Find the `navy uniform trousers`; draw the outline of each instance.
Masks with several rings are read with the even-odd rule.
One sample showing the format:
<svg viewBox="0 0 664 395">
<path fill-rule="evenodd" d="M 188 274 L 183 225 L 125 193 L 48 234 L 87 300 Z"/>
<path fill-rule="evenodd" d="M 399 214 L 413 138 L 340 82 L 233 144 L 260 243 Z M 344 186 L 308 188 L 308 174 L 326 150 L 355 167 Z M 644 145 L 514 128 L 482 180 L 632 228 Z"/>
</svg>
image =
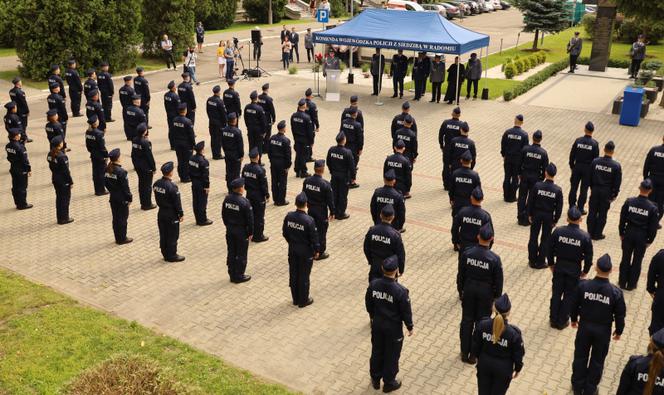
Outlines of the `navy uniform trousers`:
<svg viewBox="0 0 664 395">
<path fill-rule="evenodd" d="M 231 185 L 230 185 L 233 180 L 240 177 L 241 165 L 241 161 L 233 157 L 229 157 L 227 152 L 225 157 L 226 173 L 226 178 L 225 178 L 227 185 L 229 191 L 232 191 Z"/>
<path fill-rule="evenodd" d="M 577 391 L 581 391 L 585 394 L 594 394 L 601 379 L 603 371 L 604 362 L 608 352 L 611 335 L 611 325 L 597 324 L 584 321 L 580 322 L 575 341 L 575 345 L 574 358 L 572 366 L 572 387 Z"/>
<path fill-rule="evenodd" d="M 160 237 L 160 246 L 161 252 L 164 258 L 167 259 L 173 258 L 177 253 L 177 244 L 179 236 L 179 219 L 171 213 L 165 213 L 160 210 L 158 214 L 158 225 Z"/>
<path fill-rule="evenodd" d="M 519 183 L 518 177 L 520 164 L 519 164 L 518 160 L 508 159 L 508 158 L 504 160 L 504 171 L 503 190 L 504 200 L 515 200 Z"/>
<path fill-rule="evenodd" d="M 23 207 L 27 206 L 27 197 L 28 175 L 18 171 L 13 171 L 9 170 L 12 178 L 12 194 L 14 201 L 16 207 Z"/>
<path fill-rule="evenodd" d="M 129 205 L 125 203 L 111 201 L 110 204 L 112 212 L 112 225 L 116 243 L 117 242 L 121 242 L 127 239 L 127 226 L 129 211 Z"/>
<path fill-rule="evenodd" d="M 153 175 L 152 171 L 136 170 L 138 178 L 138 185 L 139 197 L 141 208 L 149 208 L 152 204 L 152 185 Z"/>
<path fill-rule="evenodd" d="M 587 223 L 587 229 L 591 236 L 592 237 L 596 237 L 601 235 L 607 222 L 607 215 L 611 202 L 611 191 L 606 188 L 593 188 L 590 195 Z"/>
<path fill-rule="evenodd" d="M 619 269 L 619 284 L 621 288 L 636 288 L 641 271 L 643 258 L 647 247 L 646 242 L 646 235 L 645 231 L 639 230 L 633 228 L 626 232 L 622 244 L 622 257 Z"/>
<path fill-rule="evenodd" d="M 577 205 L 579 210 L 583 211 L 587 198 L 587 193 L 591 182 L 592 170 L 589 164 L 576 164 L 572 172 L 570 182 L 571 184 L 568 199 L 569 206 Z M 577 191 L 580 185 L 579 195 L 577 201 Z"/>
<path fill-rule="evenodd" d="M 304 305 L 308 301 L 310 286 L 310 275 L 313 264 L 313 256 L 309 253 L 305 253 L 289 246 L 288 256 L 289 268 L 289 286 L 290 286 L 293 304 L 300 305 Z"/>
<path fill-rule="evenodd" d="M 104 180 L 105 176 L 105 171 L 106 163 L 104 159 L 91 159 L 92 165 L 92 177 L 94 188 L 95 194 L 100 195 L 106 192 Z"/>
<path fill-rule="evenodd" d="M 580 280 L 578 275 L 573 275 L 560 271 L 554 271 L 552 278 L 552 294 L 550 304 L 550 321 L 558 325 L 565 325 L 569 319 L 570 313 L 570 299 L 573 292 L 575 292 Z M 556 266 L 563 264 L 564 265 L 568 263 L 557 262 Z"/>
<path fill-rule="evenodd" d="M 309 205 L 308 214 L 314 219 L 318 235 L 320 246 L 319 252 L 321 254 L 326 251 L 326 236 L 329 224 L 326 207 L 319 206 L 313 205 Z"/>
<path fill-rule="evenodd" d="M 472 280 L 466 280 L 463 291 L 462 308 L 462 317 L 460 325 L 460 345 L 461 353 L 466 356 L 470 354 L 472 341 L 473 332 L 476 322 L 483 318 L 490 316 L 492 307 L 492 300 L 491 288 L 488 284 Z"/>
<path fill-rule="evenodd" d="M 477 368 L 478 390 L 478 395 L 502 395 L 506 394 L 512 379 L 513 369 L 513 362 L 509 359 L 495 357 L 484 353 L 478 359 Z"/>
<path fill-rule="evenodd" d="M 651 336 L 659 330 L 664 328 L 664 289 L 656 289 L 651 309 L 651 321 L 650 325 L 648 329 Z"/>
<path fill-rule="evenodd" d="M 534 177 L 522 177 L 519 184 L 518 190 L 517 215 L 517 219 L 520 221 L 525 221 L 528 219 L 527 208 L 527 199 L 530 192 L 539 179 Z"/>
<path fill-rule="evenodd" d="M 371 329 L 371 336 L 372 350 L 370 360 L 370 374 L 371 378 L 376 380 L 383 379 L 384 384 L 394 384 L 396 376 L 399 370 L 399 360 L 403 343 L 403 333 L 400 322 L 398 325 L 372 322 Z"/>
<path fill-rule="evenodd" d="M 244 227 L 236 226 L 228 226 L 226 232 L 227 254 L 227 260 L 228 272 L 231 282 L 239 279 L 244 275 L 247 264 L 247 254 L 249 242 L 246 235 L 246 231 Z"/>
<path fill-rule="evenodd" d="M 347 177 L 337 177 L 334 175 L 332 175 L 331 180 L 331 185 L 333 192 L 333 198 L 336 212 L 335 215 L 337 218 L 345 214 L 347 206 L 348 200 L 347 201 L 348 193 L 348 181 Z"/>
<path fill-rule="evenodd" d="M 547 254 L 547 248 L 550 236 L 551 236 L 553 225 L 553 220 L 550 213 L 546 214 L 542 215 L 535 214 L 532 219 L 532 223 L 530 229 L 530 238 L 528 244 L 528 257 L 529 263 L 540 265 L 545 264 L 545 258 Z M 538 242 L 538 237 L 539 239 L 539 245 Z"/>
<path fill-rule="evenodd" d="M 264 237 L 265 214 L 266 206 L 266 199 L 248 199 L 252 207 L 254 220 L 253 224 L 254 230 L 254 238 L 260 239 Z"/>
<path fill-rule="evenodd" d="M 208 199 L 208 194 L 205 193 L 204 187 L 201 182 L 196 181 L 192 181 L 192 201 L 194 214 L 197 225 L 203 223 L 208 219 L 206 211 L 207 207 Z"/>
<path fill-rule="evenodd" d="M 272 197 L 274 202 L 280 204 L 285 202 L 286 193 L 287 189 L 287 168 L 281 164 L 275 162 L 271 164 L 270 174 L 271 176 L 271 183 Z"/>
<path fill-rule="evenodd" d="M 69 219 L 69 208 L 71 197 L 71 187 L 68 185 L 60 185 L 54 184 L 55 191 L 56 195 L 56 214 L 58 222 L 65 221 Z"/>
</svg>

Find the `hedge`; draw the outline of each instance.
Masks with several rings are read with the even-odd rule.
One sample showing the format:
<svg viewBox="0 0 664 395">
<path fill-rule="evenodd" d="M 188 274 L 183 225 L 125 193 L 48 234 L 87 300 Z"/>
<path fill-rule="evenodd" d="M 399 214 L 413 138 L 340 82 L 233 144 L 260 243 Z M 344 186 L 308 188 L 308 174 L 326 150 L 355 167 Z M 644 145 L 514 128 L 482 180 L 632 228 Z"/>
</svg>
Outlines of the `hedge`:
<svg viewBox="0 0 664 395">
<path fill-rule="evenodd" d="M 0 47 L 8 47 L 6 48 L 14 47 L 15 36 L 13 22 L 13 15 L 11 12 L 13 7 L 10 7 L 10 0 L 0 0 L 0 21 L 3 21 L 0 24 Z"/>
<path fill-rule="evenodd" d="M 569 63 L 568 59 L 563 59 L 546 67 L 546 68 L 527 78 L 510 90 L 503 91 L 503 98 L 505 101 L 509 101 L 527 92 L 536 86 L 542 83 L 552 76 L 568 67 Z"/>
<path fill-rule="evenodd" d="M 511 79 L 515 76 L 527 71 L 546 61 L 546 54 L 539 52 L 523 58 L 519 58 L 517 55 L 514 59 L 510 58 L 506 58 L 504 63 L 502 64 L 501 69 L 504 73 L 507 79 Z"/>
<path fill-rule="evenodd" d="M 616 68 L 629 68 L 631 63 L 632 62 L 628 59 L 621 59 L 609 58 L 607 66 L 609 67 Z M 590 58 L 588 57 L 579 57 L 577 60 L 577 64 L 588 65 L 590 64 Z"/>
<path fill-rule="evenodd" d="M 259 23 L 268 23 L 268 5 L 269 0 L 243 0 L 243 7 L 247 15 L 250 20 Z M 283 19 L 285 14 L 285 6 L 288 0 L 272 0 L 272 9 L 273 23 L 277 23 Z"/>
<path fill-rule="evenodd" d="M 145 54 L 149 56 L 156 56 L 160 55 L 160 43 L 162 35 L 166 33 L 173 42 L 175 58 L 179 59 L 186 48 L 194 43 L 195 17 L 195 11 L 196 2 L 189 0 L 172 0 L 168 1 L 158 0 L 143 0 L 143 19 L 141 27 L 143 34 L 143 49 Z"/>
</svg>

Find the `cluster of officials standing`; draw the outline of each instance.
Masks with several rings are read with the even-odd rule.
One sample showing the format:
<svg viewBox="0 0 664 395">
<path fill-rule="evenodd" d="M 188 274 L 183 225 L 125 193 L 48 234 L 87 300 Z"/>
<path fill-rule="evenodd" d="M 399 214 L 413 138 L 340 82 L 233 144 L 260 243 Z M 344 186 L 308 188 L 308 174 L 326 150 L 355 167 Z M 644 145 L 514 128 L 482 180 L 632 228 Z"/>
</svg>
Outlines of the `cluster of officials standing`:
<svg viewBox="0 0 664 395">
<path fill-rule="evenodd" d="M 621 209 L 618 229 L 623 252 L 619 267 L 619 287 L 608 282 L 614 265 L 607 253 L 594 260 L 593 243 L 602 240 L 610 204 L 620 195 L 622 168 L 614 158 L 617 147 L 612 141 L 605 142 L 601 156 L 592 121 L 584 125 L 584 134 L 572 143 L 568 163 L 572 172 L 565 225 L 557 226 L 563 214 L 563 190 L 556 183 L 557 168 L 542 146 L 543 134 L 539 129 L 530 136 L 523 130 L 524 116 L 516 115 L 513 126 L 502 135 L 500 152 L 504 163 L 503 200 L 517 205 L 516 222 L 531 229 L 528 245 L 528 265 L 534 269 L 550 268 L 553 276 L 549 318 L 552 329 L 577 328 L 571 384 L 575 394 L 596 394 L 611 339 L 619 340 L 625 326 L 626 307 L 622 292 L 636 289 L 646 248 L 655 240 L 664 205 L 664 142 L 647 152 L 637 196 L 626 199 Z M 227 193 L 220 210 L 226 231 L 228 273 L 231 283 L 244 283 L 252 278 L 246 274 L 249 244 L 270 240 L 264 232 L 266 206 L 271 197 L 276 206 L 286 206 L 288 173 L 291 167 L 303 183 L 295 198 L 295 208 L 283 219 L 282 236 L 288 243 L 289 283 L 293 304 L 303 308 L 313 303 L 309 280 L 314 261 L 329 258 L 326 242 L 330 221 L 347 219 L 348 191 L 359 187 L 357 173 L 364 146 L 365 123 L 355 95 L 341 114 L 335 145 L 328 148 L 325 159 L 315 159 L 312 152 L 320 126 L 311 90 L 307 89 L 289 120 L 277 120 L 269 83 L 250 93 L 244 108 L 232 78 L 224 92 L 218 84 L 205 102 L 212 160 L 225 160 Z M 462 120 L 458 106 L 438 130 L 442 157 L 442 187 L 448 191 L 452 215 L 452 248 L 458 252 L 457 292 L 461 301 L 460 357 L 463 362 L 477 365 L 479 394 L 504 394 L 522 369 L 525 349 L 521 330 L 507 320 L 512 306 L 505 290 L 501 257 L 493 251 L 494 229 L 490 214 L 482 208 L 484 195 L 479 174 L 474 169 L 478 157 L 468 122 Z M 405 326 L 409 337 L 414 329 L 409 290 L 397 281 L 406 269 L 406 253 L 401 234 L 406 231 L 406 200 L 411 199 L 412 172 L 418 157 L 417 124 L 407 101 L 391 123 L 383 170 L 384 185 L 374 190 L 369 207 L 374 225 L 366 232 L 363 248 L 369 269 L 365 302 L 371 325 L 370 376 L 373 388 L 391 392 L 402 386 L 397 376 Z M 122 109 L 123 131 L 131 146 L 130 158 L 137 175 L 141 210 L 157 209 L 161 254 L 168 263 L 186 259 L 176 252 L 183 212 L 179 187 L 173 182 L 176 172 L 181 183 L 191 183 L 193 212 L 197 226 L 212 225 L 206 213 L 210 189 L 210 166 L 204 141 L 197 141 L 194 129 L 197 105 L 189 73 L 183 73 L 181 83 L 170 82 L 163 97 L 168 125 L 168 141 L 178 160 L 160 165 L 161 178 L 152 180 L 157 170 L 149 137 L 150 86 L 139 66 L 136 76 L 126 76 L 117 92 Z M 72 59 L 66 71 L 72 117 L 87 116 L 85 144 L 91 160 L 94 194 L 109 195 L 115 243 L 128 244 L 127 225 L 132 195 L 120 148 L 107 149 L 104 137 L 112 117 L 115 91 L 107 63 L 86 71 L 87 80 L 82 83 Z M 618 394 L 662 393 L 664 389 L 664 248 L 651 259 L 646 288 L 653 298 L 648 355 L 631 357 L 621 376 Z M 56 215 L 58 224 L 72 223 L 69 210 L 73 180 L 69 170 L 66 95 L 59 67 L 54 65 L 50 76 L 46 133 L 51 148 L 47 157 L 56 196 Z M 27 201 L 28 178 L 32 171 L 27 151 L 29 107 L 19 78 L 15 79 L 4 120 L 10 142 L 6 146 L 15 205 L 20 211 L 33 207 Z M 243 165 L 247 135 L 249 163 Z M 594 262 L 596 277 L 586 279 Z M 243 118 L 247 134 L 240 130 L 239 119 Z M 264 158 L 269 158 L 269 183 Z M 82 114 L 81 97 L 88 99 Z M 587 231 L 580 228 L 586 215 Z M 293 140 L 286 136 L 289 125 Z M 307 167 L 313 161 L 313 175 Z"/>
</svg>

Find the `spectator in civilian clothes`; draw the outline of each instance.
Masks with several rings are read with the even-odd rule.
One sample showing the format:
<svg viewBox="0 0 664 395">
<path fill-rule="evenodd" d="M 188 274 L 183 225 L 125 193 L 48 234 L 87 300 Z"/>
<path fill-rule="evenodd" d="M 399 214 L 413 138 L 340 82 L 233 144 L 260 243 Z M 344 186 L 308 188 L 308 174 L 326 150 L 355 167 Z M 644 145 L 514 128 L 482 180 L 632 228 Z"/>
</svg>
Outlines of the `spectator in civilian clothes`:
<svg viewBox="0 0 664 395">
<path fill-rule="evenodd" d="M 173 44 L 166 34 L 164 34 L 161 43 L 161 47 L 167 64 L 167 68 L 170 69 L 170 65 L 173 64 L 173 70 L 177 70 L 176 65 L 173 55 Z"/>
<path fill-rule="evenodd" d="M 307 28 L 307 32 L 305 35 L 304 40 L 304 44 L 307 54 L 308 61 L 310 64 L 312 59 L 316 60 L 315 59 L 314 50 L 313 36 L 311 32 L 311 28 Z"/>
<path fill-rule="evenodd" d="M 290 41 L 289 36 L 284 36 L 284 39 L 281 46 L 282 52 L 282 56 L 283 68 L 284 70 L 288 69 L 289 65 L 290 56 L 292 45 Z"/>
<path fill-rule="evenodd" d="M 431 66 L 430 77 L 432 88 L 432 97 L 430 102 L 435 102 L 439 103 L 441 96 L 441 86 L 444 81 L 445 73 L 445 63 L 441 61 L 441 55 L 435 55 L 434 60 Z"/>
<path fill-rule="evenodd" d="M 467 86 L 467 94 L 466 99 L 470 99 L 471 85 L 473 86 L 474 92 L 473 99 L 477 98 L 479 80 L 481 79 L 482 69 L 481 60 L 477 58 L 477 53 L 472 53 L 469 60 L 468 65 L 466 72 L 466 78 L 468 79 Z"/>
<path fill-rule="evenodd" d="M 196 77 L 196 63 L 197 55 L 194 47 L 189 47 L 189 49 L 185 52 L 184 57 L 184 65 L 185 71 L 189 72 L 192 80 L 198 85 L 200 84 Z"/>
<path fill-rule="evenodd" d="M 299 35 L 296 31 L 295 27 L 292 27 L 290 38 L 291 43 L 292 45 L 290 53 L 290 62 L 293 62 L 294 60 L 293 56 L 293 52 L 295 52 L 297 63 L 299 63 Z"/>
<path fill-rule="evenodd" d="M 205 31 L 202 22 L 199 21 L 195 29 L 198 52 L 201 53 L 203 52 L 202 48 L 203 46 Z"/>
</svg>

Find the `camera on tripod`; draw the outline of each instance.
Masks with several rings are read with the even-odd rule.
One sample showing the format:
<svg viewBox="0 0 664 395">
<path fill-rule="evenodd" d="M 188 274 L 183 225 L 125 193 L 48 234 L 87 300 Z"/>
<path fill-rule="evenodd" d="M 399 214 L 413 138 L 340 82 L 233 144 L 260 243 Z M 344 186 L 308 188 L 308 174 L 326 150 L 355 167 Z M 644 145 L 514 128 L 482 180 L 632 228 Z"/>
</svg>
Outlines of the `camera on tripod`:
<svg viewBox="0 0 664 395">
<path fill-rule="evenodd" d="M 235 47 L 238 47 L 239 39 L 237 37 L 233 37 L 233 43 Z"/>
</svg>

